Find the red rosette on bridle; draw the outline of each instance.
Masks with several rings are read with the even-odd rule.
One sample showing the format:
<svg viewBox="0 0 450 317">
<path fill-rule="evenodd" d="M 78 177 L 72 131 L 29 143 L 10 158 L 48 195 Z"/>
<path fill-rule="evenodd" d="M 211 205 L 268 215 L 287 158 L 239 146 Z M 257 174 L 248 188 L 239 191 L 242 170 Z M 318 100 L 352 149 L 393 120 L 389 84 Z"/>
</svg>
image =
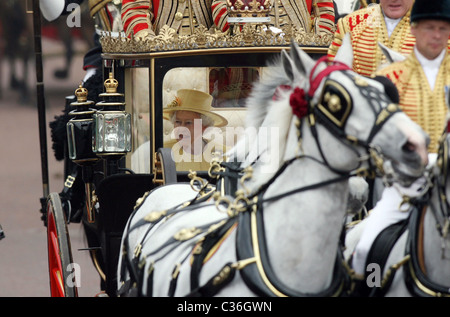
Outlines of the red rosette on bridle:
<svg viewBox="0 0 450 317">
<path fill-rule="evenodd" d="M 296 87 L 293 92 L 290 96 L 290 105 L 292 109 L 294 115 L 301 119 L 302 118 L 307 115 L 308 111 L 308 102 L 306 99 L 306 94 L 304 90 L 298 87 Z"/>
</svg>

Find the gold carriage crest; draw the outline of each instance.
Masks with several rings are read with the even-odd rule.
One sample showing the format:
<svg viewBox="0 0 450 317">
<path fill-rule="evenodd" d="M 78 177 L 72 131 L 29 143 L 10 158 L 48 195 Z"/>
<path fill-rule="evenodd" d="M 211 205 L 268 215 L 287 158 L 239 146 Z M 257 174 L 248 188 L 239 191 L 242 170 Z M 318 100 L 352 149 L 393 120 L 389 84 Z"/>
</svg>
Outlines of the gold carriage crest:
<svg viewBox="0 0 450 317">
<path fill-rule="evenodd" d="M 290 45 L 291 39 L 301 46 L 328 47 L 332 41 L 332 35 L 326 34 L 319 35 L 312 32 L 308 33 L 298 30 L 295 26 L 291 25 L 284 27 L 280 33 L 275 33 L 263 25 L 247 23 L 241 28 L 237 28 L 233 34 L 216 30 L 209 30 L 202 25 L 195 29 L 193 34 L 189 35 L 180 35 L 173 29 L 166 25 L 162 27 L 158 35 L 150 38 L 137 38 L 132 36 L 129 38 L 123 36 L 115 37 L 108 32 L 104 32 L 100 40 L 102 47 L 104 53 L 142 53 L 196 49 L 221 48 L 250 47 L 279 46 L 286 46 Z"/>
</svg>

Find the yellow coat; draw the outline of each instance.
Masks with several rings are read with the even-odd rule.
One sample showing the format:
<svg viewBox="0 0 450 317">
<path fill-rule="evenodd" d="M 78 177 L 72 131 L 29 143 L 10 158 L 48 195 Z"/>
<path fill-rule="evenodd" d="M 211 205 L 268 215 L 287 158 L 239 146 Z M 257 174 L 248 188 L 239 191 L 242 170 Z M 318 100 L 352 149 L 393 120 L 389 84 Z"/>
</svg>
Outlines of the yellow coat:
<svg viewBox="0 0 450 317">
<path fill-rule="evenodd" d="M 358 73 L 365 76 L 370 76 L 375 73 L 378 67 L 386 62 L 385 57 L 378 45 L 379 42 L 396 51 L 406 56 L 412 51 L 415 44 L 415 38 L 410 31 L 410 11 L 405 15 L 397 25 L 390 37 L 389 37 L 383 14 L 380 5 L 376 4 L 363 9 L 357 10 L 338 20 L 337 29 L 334 35 L 334 39 L 328 50 L 328 57 L 333 60 L 342 43 L 342 41 L 346 33 L 350 33 L 354 56 L 353 69 Z"/>
<path fill-rule="evenodd" d="M 447 52 L 439 70 L 434 89 L 429 86 L 427 78 L 420 63 L 413 52 L 404 61 L 394 63 L 378 71 L 377 74 L 385 76 L 392 80 L 396 86 L 399 92 L 400 102 L 400 107 L 410 118 L 421 126 L 429 135 L 431 139 L 429 150 L 432 153 L 437 153 L 439 139 L 443 132 L 446 121 L 447 107 L 445 99 L 445 86 L 450 85 L 450 57 Z"/>
<path fill-rule="evenodd" d="M 221 156 L 226 153 L 227 149 L 225 145 L 221 144 L 216 144 L 212 142 L 206 142 L 202 154 L 195 155 L 184 152 L 182 147 L 177 144 L 177 140 L 172 140 L 164 143 L 164 148 L 172 148 L 172 158 L 174 159 L 177 171 L 208 171 L 210 167 L 210 163 L 215 154 Z"/>
</svg>

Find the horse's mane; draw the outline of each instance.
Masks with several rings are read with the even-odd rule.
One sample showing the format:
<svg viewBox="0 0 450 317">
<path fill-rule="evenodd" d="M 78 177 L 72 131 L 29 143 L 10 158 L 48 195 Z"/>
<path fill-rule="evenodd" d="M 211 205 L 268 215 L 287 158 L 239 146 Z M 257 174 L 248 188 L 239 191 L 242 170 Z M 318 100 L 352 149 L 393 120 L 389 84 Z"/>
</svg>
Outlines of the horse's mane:
<svg viewBox="0 0 450 317">
<path fill-rule="evenodd" d="M 290 81 L 284 70 L 280 56 L 276 56 L 268 65 L 264 72 L 263 76 L 256 82 L 254 84 L 250 94 L 246 101 L 247 112 L 246 121 L 246 127 L 260 127 L 267 115 L 270 107 L 273 103 L 270 102 L 272 99 L 276 89 L 281 85 L 289 85 Z"/>
<path fill-rule="evenodd" d="M 249 188 L 257 188 L 269 178 L 272 173 L 276 172 L 284 156 L 288 134 L 291 126 L 292 114 L 292 110 L 287 101 L 286 103 L 290 89 L 285 90 L 277 90 L 281 85 L 293 86 L 292 80 L 286 73 L 284 64 L 281 56 L 277 56 L 268 64 L 259 80 L 254 83 L 252 90 L 246 101 L 247 112 L 246 119 L 246 131 L 245 136 L 242 136 L 236 145 L 226 156 L 231 160 L 235 160 L 242 163 L 244 167 L 256 160 L 260 161 L 263 167 L 258 175 L 254 175 L 254 180 L 253 185 L 248 184 Z M 268 128 L 263 131 L 262 138 L 258 137 L 261 128 Z M 279 98 L 273 101 L 275 93 Z M 264 141 L 269 137 L 270 141 Z M 275 129 L 276 133 L 272 134 Z"/>
</svg>

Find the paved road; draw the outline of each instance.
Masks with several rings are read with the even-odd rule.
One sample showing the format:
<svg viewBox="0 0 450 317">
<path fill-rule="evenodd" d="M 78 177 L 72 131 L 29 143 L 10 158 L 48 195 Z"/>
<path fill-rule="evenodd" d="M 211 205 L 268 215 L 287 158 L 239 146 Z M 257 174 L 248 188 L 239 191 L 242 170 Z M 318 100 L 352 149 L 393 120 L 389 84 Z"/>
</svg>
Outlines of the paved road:
<svg viewBox="0 0 450 317">
<path fill-rule="evenodd" d="M 3 63 L 0 69 L 2 94 L 0 101 L 0 146 L 2 155 L 0 155 L 0 223 L 6 236 L 0 243 L 0 297 L 50 297 L 48 273 L 46 230 L 40 218 L 40 199 L 43 195 L 37 109 L 35 102 L 35 72 L 31 71 L 29 81 L 32 88 L 30 95 L 32 101 L 28 104 L 21 104 L 19 95 L 8 87 L 9 82 L 8 67 Z M 60 114 L 64 106 L 64 96 L 72 94 L 85 74 L 81 68 L 83 56 L 78 56 L 73 61 L 70 78 L 63 80 L 56 80 L 53 76 L 53 71 L 63 65 L 63 59 L 56 57 L 44 59 L 44 78 L 47 112 L 47 124 Z M 83 231 L 79 224 L 69 224 L 74 261 L 81 266 L 81 275 L 79 293 L 79 297 L 90 297 L 99 292 L 99 278 L 86 251 L 77 251 L 85 246 Z M 50 192 L 60 192 L 63 184 L 63 162 L 56 161 L 52 152 L 50 135 L 48 129 L 48 151 Z M 43 43 L 44 55 L 48 50 L 57 49 L 53 43 Z M 34 69 L 33 60 L 30 68 Z"/>
</svg>

